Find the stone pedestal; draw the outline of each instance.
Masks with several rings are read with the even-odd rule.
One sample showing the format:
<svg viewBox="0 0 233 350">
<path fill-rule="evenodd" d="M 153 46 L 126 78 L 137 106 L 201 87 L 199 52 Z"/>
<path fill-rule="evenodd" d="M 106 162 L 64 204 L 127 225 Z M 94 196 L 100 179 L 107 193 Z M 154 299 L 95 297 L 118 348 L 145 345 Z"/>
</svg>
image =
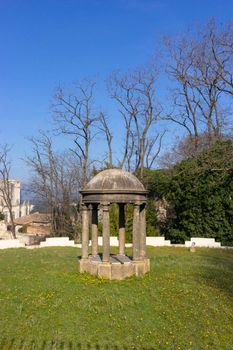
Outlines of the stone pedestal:
<svg viewBox="0 0 233 350">
<path fill-rule="evenodd" d="M 142 259 L 144 260 L 136 261 L 133 262 L 134 266 L 135 275 L 138 276 L 142 276 L 146 273 L 150 271 L 150 260 L 148 259 Z"/>
<path fill-rule="evenodd" d="M 103 262 L 99 257 L 95 259 L 91 256 L 88 259 L 83 259 L 79 260 L 79 271 L 82 273 L 86 272 L 99 277 L 100 278 L 104 278 L 112 280 L 122 280 L 133 275 L 138 276 L 142 276 L 150 270 L 150 263 L 149 259 L 145 259 L 136 261 L 134 261 L 125 256 L 124 255 L 125 260 L 123 259 L 121 260 L 119 256 L 110 256 L 110 262 Z"/>
<path fill-rule="evenodd" d="M 98 264 L 97 273 L 98 277 L 103 278 L 112 279 L 111 276 L 111 263 L 107 262 L 103 262 L 103 263 Z"/>
<path fill-rule="evenodd" d="M 90 268 L 90 264 L 89 259 L 87 259 L 81 258 L 83 259 L 78 260 L 78 268 L 80 272 L 81 273 L 88 272 L 89 268 Z"/>
</svg>

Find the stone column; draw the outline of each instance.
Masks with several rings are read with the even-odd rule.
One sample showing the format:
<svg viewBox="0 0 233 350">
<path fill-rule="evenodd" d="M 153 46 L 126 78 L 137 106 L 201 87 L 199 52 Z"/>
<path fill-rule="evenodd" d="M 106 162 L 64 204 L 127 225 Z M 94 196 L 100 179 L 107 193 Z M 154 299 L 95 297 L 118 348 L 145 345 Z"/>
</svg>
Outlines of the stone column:
<svg viewBox="0 0 233 350">
<path fill-rule="evenodd" d="M 134 204 L 133 221 L 133 260 L 139 260 L 140 258 L 140 204 L 136 203 Z"/>
<path fill-rule="evenodd" d="M 119 204 L 119 254 L 121 255 L 125 255 L 125 205 L 123 204 Z"/>
<path fill-rule="evenodd" d="M 109 204 L 107 203 L 106 205 L 106 202 L 103 206 L 103 262 L 109 262 L 110 254 L 110 229 L 109 212 Z"/>
<path fill-rule="evenodd" d="M 146 254 L 146 205 L 144 204 L 143 203 L 140 207 L 140 258 L 145 258 Z"/>
<path fill-rule="evenodd" d="M 90 217 L 89 209 L 87 205 L 83 204 L 82 207 L 82 259 L 87 259 L 88 257 L 89 238 L 89 215 Z"/>
<path fill-rule="evenodd" d="M 92 256 L 97 256 L 98 254 L 98 206 L 97 204 L 93 204 L 92 207 Z"/>
</svg>

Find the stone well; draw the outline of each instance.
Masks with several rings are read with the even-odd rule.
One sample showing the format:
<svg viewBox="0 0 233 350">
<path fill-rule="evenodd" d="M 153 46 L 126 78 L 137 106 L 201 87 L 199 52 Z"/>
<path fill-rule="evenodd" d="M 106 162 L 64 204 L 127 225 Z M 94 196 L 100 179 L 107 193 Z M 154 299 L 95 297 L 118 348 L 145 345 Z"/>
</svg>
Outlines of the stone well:
<svg viewBox="0 0 233 350">
<path fill-rule="evenodd" d="M 120 280 L 133 275 L 139 276 L 143 275 L 150 270 L 150 261 L 146 257 L 146 198 L 147 192 L 142 184 L 134 175 L 119 169 L 109 169 L 101 172 L 92 179 L 81 192 L 82 196 L 82 256 L 79 262 L 79 268 L 80 272 L 85 272 L 105 278 Z M 117 203 L 119 206 L 119 250 L 118 254 L 110 255 L 110 233 L 109 208 L 112 203 Z M 128 202 L 134 205 L 133 218 L 133 256 L 130 257 L 125 254 L 125 206 Z M 103 239 L 102 256 L 98 252 L 98 210 L 102 207 Z M 89 230 L 91 226 L 91 254 L 89 254 Z"/>
</svg>

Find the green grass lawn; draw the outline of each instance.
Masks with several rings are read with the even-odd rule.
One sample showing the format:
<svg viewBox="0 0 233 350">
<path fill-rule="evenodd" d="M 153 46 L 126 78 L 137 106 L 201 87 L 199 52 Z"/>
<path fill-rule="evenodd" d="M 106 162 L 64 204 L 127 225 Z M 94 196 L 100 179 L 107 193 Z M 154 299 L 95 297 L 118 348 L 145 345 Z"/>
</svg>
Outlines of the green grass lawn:
<svg viewBox="0 0 233 350">
<path fill-rule="evenodd" d="M 192 349 L 229 350 L 233 349 L 233 250 L 207 249 L 198 249 L 194 254 L 183 248 L 148 248 L 148 254 L 151 259 L 151 272 L 142 278 L 133 277 L 123 281 L 115 281 L 101 280 L 86 274 L 79 274 L 77 270 L 77 257 L 81 252 L 76 248 L 44 248 L 35 250 L 17 249 L 0 250 L 0 328 L 1 336 L 9 340 L 15 337 L 16 343 L 11 344 L 11 349 L 45 349 L 47 345 L 54 349 L 85 349 L 89 347 L 78 347 L 78 343 L 91 344 L 90 349 L 99 349 L 92 344 L 110 344 L 109 349 L 117 349 L 113 344 L 122 345 L 118 349 L 131 349 L 135 346 L 140 349 L 153 347 L 155 349 Z M 2 342 L 2 349 L 10 348 Z"/>
</svg>

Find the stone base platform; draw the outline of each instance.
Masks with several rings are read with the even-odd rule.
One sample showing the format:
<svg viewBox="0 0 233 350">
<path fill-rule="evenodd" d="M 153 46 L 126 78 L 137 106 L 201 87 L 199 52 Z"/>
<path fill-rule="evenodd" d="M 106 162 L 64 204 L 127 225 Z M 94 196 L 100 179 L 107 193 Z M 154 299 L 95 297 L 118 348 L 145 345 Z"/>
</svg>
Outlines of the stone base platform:
<svg viewBox="0 0 233 350">
<path fill-rule="evenodd" d="M 110 262 L 103 262 L 101 257 L 102 256 L 98 255 L 94 257 L 90 255 L 88 259 L 80 259 L 78 262 L 79 267 L 79 271 L 82 273 L 86 272 L 97 276 L 101 278 L 107 278 L 111 280 L 115 279 L 118 280 L 122 280 L 126 278 L 134 275 L 138 276 L 142 276 L 150 270 L 150 260 L 148 259 L 137 260 L 133 260 L 127 256 L 121 255 L 110 255 Z"/>
</svg>

